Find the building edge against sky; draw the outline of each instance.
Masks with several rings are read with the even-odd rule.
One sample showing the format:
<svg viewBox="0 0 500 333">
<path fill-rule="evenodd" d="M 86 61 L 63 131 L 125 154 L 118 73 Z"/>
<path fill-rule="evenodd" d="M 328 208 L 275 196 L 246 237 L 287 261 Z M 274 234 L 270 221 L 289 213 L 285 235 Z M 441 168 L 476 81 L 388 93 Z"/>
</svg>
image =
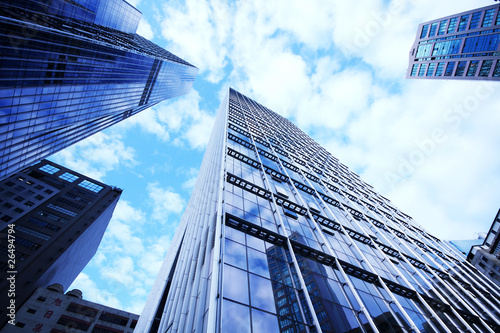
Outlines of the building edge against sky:
<svg viewBox="0 0 500 333">
<path fill-rule="evenodd" d="M 136 330 L 142 332 L 186 331 L 193 332 L 310 332 L 360 332 L 366 329 L 377 332 L 426 331 L 454 331 L 493 332 L 500 329 L 500 289 L 465 260 L 464 256 L 452 246 L 428 233 L 324 149 L 286 119 L 230 88 L 228 95 L 221 105 L 199 173 L 195 188 L 139 320 Z"/>
<path fill-rule="evenodd" d="M 40 0 L 15 1 L 11 0 L 0 0 L 0 59 L 2 64 L 0 74 L 0 180 L 56 152 L 166 99 L 186 94 L 191 88 L 199 69 L 135 33 L 141 16 L 139 11 L 123 0 L 78 0 L 74 1 L 54 0 L 48 2 Z"/>
<path fill-rule="evenodd" d="M 415 41 L 410 50 L 409 61 L 406 78 L 417 79 L 447 79 L 470 80 L 500 80 L 500 4 L 488 6 L 456 14 L 419 24 Z"/>
</svg>

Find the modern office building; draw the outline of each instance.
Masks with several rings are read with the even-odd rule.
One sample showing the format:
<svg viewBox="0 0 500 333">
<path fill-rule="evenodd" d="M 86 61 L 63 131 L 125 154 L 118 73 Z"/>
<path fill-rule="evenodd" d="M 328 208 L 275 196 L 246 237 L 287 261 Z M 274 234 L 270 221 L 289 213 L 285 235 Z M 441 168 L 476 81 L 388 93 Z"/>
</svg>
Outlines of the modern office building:
<svg viewBox="0 0 500 333">
<path fill-rule="evenodd" d="M 138 332 L 392 332 L 494 332 L 500 329 L 500 290 L 479 272 L 452 246 L 431 235 L 326 150 L 286 119 L 239 93 L 231 89 L 220 108 L 200 170 L 195 188 L 136 328 Z"/>
<path fill-rule="evenodd" d="M 51 162 L 45 160 L 0 182 L 0 296 L 0 328 L 6 323 L 10 312 L 9 306 L 14 303 L 16 310 L 25 302 L 38 287 L 45 287 L 54 283 L 60 283 L 67 289 L 94 255 L 111 218 L 122 191 L 115 187 L 109 186 Z"/>
<path fill-rule="evenodd" d="M 500 17 L 499 13 L 500 3 L 423 23 L 418 26 L 416 38 L 409 55 L 409 65 L 406 77 L 414 79 L 450 79 L 473 80 L 500 80 Z"/>
<path fill-rule="evenodd" d="M 467 260 L 471 262 L 476 268 L 487 276 L 500 287 L 500 209 L 496 215 L 489 231 L 483 243 L 479 245 L 473 246 L 468 255 Z"/>
<path fill-rule="evenodd" d="M 63 287 L 59 284 L 54 284 L 44 288 L 38 288 L 25 304 L 19 309 L 16 315 L 16 325 L 5 325 L 0 333 L 32 332 L 47 333 L 86 332 L 95 333 L 132 333 L 139 317 L 138 315 L 85 300 L 82 297 L 82 291 L 75 289 L 63 294 Z"/>
<path fill-rule="evenodd" d="M 197 72 L 197 68 L 135 33 L 141 16 L 139 11 L 123 0 L 77 0 L 73 1 L 57 0 L 0 0 L 0 180 L 60 150 L 164 100 L 187 93 L 191 87 Z"/>
</svg>

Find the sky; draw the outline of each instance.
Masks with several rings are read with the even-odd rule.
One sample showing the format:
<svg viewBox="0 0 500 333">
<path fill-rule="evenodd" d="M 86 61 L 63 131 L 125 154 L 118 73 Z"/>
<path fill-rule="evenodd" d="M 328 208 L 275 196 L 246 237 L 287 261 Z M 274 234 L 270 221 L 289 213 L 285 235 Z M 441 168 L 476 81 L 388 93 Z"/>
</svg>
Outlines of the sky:
<svg viewBox="0 0 500 333">
<path fill-rule="evenodd" d="M 144 14 L 137 32 L 198 67 L 199 72 L 190 94 L 164 102 L 87 139 L 53 156 L 51 160 L 108 184 L 125 189 L 97 253 L 70 288 L 82 289 L 85 299 L 140 314 L 194 185 L 197 173 L 220 102 L 231 87 L 289 119 L 436 237 L 449 240 L 473 238 L 475 233 L 488 230 L 500 205 L 500 142 L 499 83 L 443 80 L 405 80 L 409 53 L 419 23 L 494 3 L 483 0 L 468 1 L 460 0 L 381 1 L 377 0 L 326 1 L 268 0 L 241 1 L 199 0 L 160 1 L 134 0 L 132 4 Z"/>
</svg>

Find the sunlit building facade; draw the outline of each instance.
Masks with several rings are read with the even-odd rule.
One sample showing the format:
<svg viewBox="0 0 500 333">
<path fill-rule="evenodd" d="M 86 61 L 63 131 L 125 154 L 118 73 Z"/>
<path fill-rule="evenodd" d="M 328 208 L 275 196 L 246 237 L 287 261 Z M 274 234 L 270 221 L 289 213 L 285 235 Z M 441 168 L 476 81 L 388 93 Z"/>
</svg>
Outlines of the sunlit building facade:
<svg viewBox="0 0 500 333">
<path fill-rule="evenodd" d="M 449 16 L 420 24 L 418 28 L 416 38 L 409 55 L 409 65 L 406 77 L 414 79 L 455 79 L 478 80 L 500 80 L 500 17 L 499 13 L 500 3 L 485 7 Z"/>
<path fill-rule="evenodd" d="M 500 329 L 499 289 L 467 262 L 462 254 L 452 246 L 431 235 L 326 150 L 286 119 L 230 88 L 227 98 L 221 105 L 193 193 L 138 323 L 137 332 L 345 332 L 493 332 Z"/>
<path fill-rule="evenodd" d="M 95 254 L 123 190 L 102 183 L 47 160 L 42 161 L 5 179 L 0 182 L 0 296 L 0 329 L 11 319 L 11 304 L 18 311 L 37 288 L 59 283 L 66 290 Z"/>
<path fill-rule="evenodd" d="M 197 68 L 135 33 L 142 13 L 123 0 L 77 0 L 73 1 L 57 0 L 46 1 L 38 0 L 0 0 L 0 179 L 5 177 L 93 134 L 154 105 L 163 100 L 184 94 L 190 90 L 197 72 Z"/>
</svg>

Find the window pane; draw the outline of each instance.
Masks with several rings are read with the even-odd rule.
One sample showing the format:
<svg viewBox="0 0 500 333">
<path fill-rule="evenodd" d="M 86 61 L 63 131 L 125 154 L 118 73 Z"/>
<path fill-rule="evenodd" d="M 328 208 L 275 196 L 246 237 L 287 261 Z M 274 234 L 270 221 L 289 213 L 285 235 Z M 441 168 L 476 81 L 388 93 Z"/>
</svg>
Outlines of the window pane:
<svg viewBox="0 0 500 333">
<path fill-rule="evenodd" d="M 253 332 L 278 333 L 280 332 L 278 324 L 277 317 L 273 315 L 254 309 L 252 309 L 252 320 Z"/>
<path fill-rule="evenodd" d="M 246 248 L 245 246 L 227 239 L 225 241 L 224 262 L 238 267 L 247 270 L 246 259 Z"/>
<path fill-rule="evenodd" d="M 269 270 L 268 266 L 267 257 L 264 253 L 254 250 L 250 248 L 247 248 L 248 258 L 248 263 L 249 271 L 250 271 L 256 274 L 262 275 L 262 276 L 270 278 Z"/>
<path fill-rule="evenodd" d="M 242 303 L 248 304 L 248 283 L 247 272 L 224 264 L 224 273 L 223 292 L 223 296 Z"/>
<path fill-rule="evenodd" d="M 271 281 L 253 274 L 249 274 L 250 276 L 251 303 L 251 307 L 256 307 L 270 312 L 275 313 L 275 304 L 273 291 Z"/>
<path fill-rule="evenodd" d="M 223 300 L 222 313 L 222 333 L 250 333 L 250 322 L 249 307 L 241 305 L 227 300 Z"/>
</svg>

